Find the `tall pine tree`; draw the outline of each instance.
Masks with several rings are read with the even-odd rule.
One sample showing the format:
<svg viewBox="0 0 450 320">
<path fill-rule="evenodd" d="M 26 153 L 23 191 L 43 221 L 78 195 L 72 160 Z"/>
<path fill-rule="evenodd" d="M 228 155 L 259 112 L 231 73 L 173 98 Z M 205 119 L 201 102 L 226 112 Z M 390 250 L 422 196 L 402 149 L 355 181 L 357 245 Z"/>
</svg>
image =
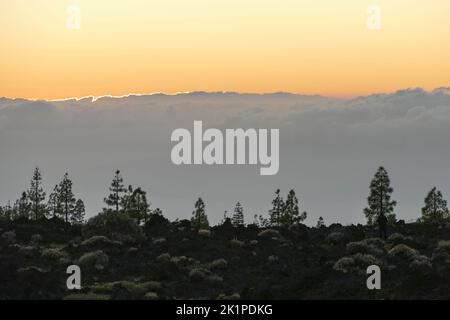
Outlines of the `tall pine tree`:
<svg viewBox="0 0 450 320">
<path fill-rule="evenodd" d="M 232 223 L 234 227 L 243 226 L 244 224 L 244 217 L 243 208 L 239 201 L 238 203 L 237 201 L 236 207 L 235 205 L 234 213 L 232 217 Z"/>
<path fill-rule="evenodd" d="M 284 202 L 283 198 L 280 194 L 280 189 L 277 189 L 275 193 L 276 197 L 272 200 L 272 208 L 269 212 L 269 218 L 270 224 L 276 226 L 280 226 L 281 224 L 281 217 L 283 213 L 284 207 Z"/>
<path fill-rule="evenodd" d="M 272 208 L 269 212 L 269 217 L 270 225 L 280 227 L 288 227 L 292 225 L 297 224 L 301 222 L 306 219 L 307 213 L 303 211 L 300 215 L 299 208 L 299 203 L 294 190 L 290 190 L 285 202 L 283 198 L 280 194 L 280 189 L 277 189 L 275 193 L 276 197 L 272 200 Z"/>
<path fill-rule="evenodd" d="M 195 204 L 195 209 L 192 214 L 191 224 L 194 228 L 199 229 L 208 228 L 209 224 L 207 216 L 205 210 L 205 205 L 202 199 L 203 198 L 198 198 L 198 199 Z"/>
<path fill-rule="evenodd" d="M 62 210 L 60 198 L 60 192 L 59 185 L 55 185 L 55 186 L 52 192 L 49 196 L 49 199 L 47 203 L 47 207 L 50 218 L 54 218 L 58 217 L 62 215 Z"/>
<path fill-rule="evenodd" d="M 45 216 L 45 205 L 42 203 L 45 199 L 46 194 L 42 187 L 42 177 L 40 172 L 39 167 L 36 167 L 34 171 L 32 179 L 30 185 L 30 187 L 27 192 L 27 196 L 31 203 L 31 211 L 33 215 L 35 220 L 37 220 L 44 216 Z"/>
<path fill-rule="evenodd" d="M 15 212 L 16 216 L 13 218 L 17 219 L 21 219 L 28 220 L 30 216 L 31 205 L 30 203 L 26 192 L 23 192 L 20 198 L 16 201 L 15 208 Z"/>
<path fill-rule="evenodd" d="M 323 217 L 321 216 L 320 216 L 317 222 L 316 227 L 317 228 L 321 228 L 325 226 Z"/>
<path fill-rule="evenodd" d="M 443 197 L 442 193 L 434 186 L 427 195 L 425 199 L 425 205 L 422 209 L 422 214 L 421 221 L 427 223 L 442 223 L 449 218 L 449 210 L 447 206 L 447 201 Z"/>
<path fill-rule="evenodd" d="M 127 191 L 125 187 L 124 188 L 123 180 L 122 178 L 119 170 L 117 170 L 114 177 L 110 187 L 109 189 L 110 193 L 104 200 L 105 203 L 114 210 L 114 212 L 118 213 L 119 212 L 119 208 L 123 206 L 123 194 Z"/>
<path fill-rule="evenodd" d="M 59 200 L 63 216 L 66 224 L 68 224 L 73 214 L 75 208 L 76 200 L 74 195 L 72 191 L 72 182 L 67 173 L 66 172 L 63 178 L 58 187 L 59 191 L 58 200 Z"/>
<path fill-rule="evenodd" d="M 301 222 L 306 219 L 307 213 L 303 211 L 300 215 L 299 208 L 299 203 L 294 190 L 292 188 L 289 192 L 284 205 L 283 212 L 281 216 L 281 225 L 287 227 Z"/>
<path fill-rule="evenodd" d="M 80 199 L 78 199 L 75 204 L 72 215 L 70 216 L 70 220 L 71 224 L 75 225 L 79 225 L 83 223 L 84 222 L 85 212 L 85 207 L 84 202 Z"/>
<path fill-rule="evenodd" d="M 391 223 L 395 221 L 395 215 L 393 212 L 395 205 L 396 207 L 397 201 L 391 200 L 391 196 L 393 189 L 390 184 L 390 180 L 387 171 L 383 167 L 379 167 L 373 179 L 370 184 L 370 193 L 367 199 L 368 203 L 368 207 L 365 208 L 364 211 L 366 217 L 369 225 L 373 225 L 377 220 L 380 215 L 384 215 Z"/>
<path fill-rule="evenodd" d="M 126 195 L 123 200 L 123 205 L 128 216 L 136 220 L 139 226 L 143 222 L 147 221 L 149 216 L 149 206 L 146 195 L 146 192 L 139 187 L 135 189 L 131 186 L 129 186 L 128 191 Z"/>
</svg>

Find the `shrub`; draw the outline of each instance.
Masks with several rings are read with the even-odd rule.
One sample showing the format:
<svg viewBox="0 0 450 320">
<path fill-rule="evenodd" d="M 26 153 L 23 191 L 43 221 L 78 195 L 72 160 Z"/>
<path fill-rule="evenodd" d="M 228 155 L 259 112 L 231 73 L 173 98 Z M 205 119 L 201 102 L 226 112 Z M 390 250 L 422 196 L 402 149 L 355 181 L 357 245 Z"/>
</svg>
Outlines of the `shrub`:
<svg viewBox="0 0 450 320">
<path fill-rule="evenodd" d="M 439 241 L 439 242 L 437 246 L 434 250 L 431 259 L 436 265 L 440 265 L 442 267 L 440 268 L 445 268 L 450 267 L 450 241 L 443 241 Z"/>
<path fill-rule="evenodd" d="M 369 245 L 372 245 L 379 248 L 383 248 L 385 244 L 384 241 L 379 238 L 369 238 L 362 240 L 362 241 Z"/>
<path fill-rule="evenodd" d="M 46 248 L 48 249 L 44 249 L 41 254 L 42 258 L 52 260 L 58 260 L 66 256 L 67 254 L 63 251 L 57 248 Z"/>
<path fill-rule="evenodd" d="M 359 253 L 364 254 L 368 254 L 376 256 L 382 255 L 384 252 L 383 242 L 379 243 L 370 238 L 361 241 L 355 242 L 351 242 L 346 245 L 346 252 L 351 255 Z"/>
<path fill-rule="evenodd" d="M 159 238 L 157 238 L 152 241 L 153 244 L 155 245 L 162 244 L 166 242 L 166 239 L 161 237 Z"/>
<path fill-rule="evenodd" d="M 105 236 L 97 235 L 89 238 L 83 241 L 79 244 L 83 247 L 102 247 L 110 245 L 120 245 L 122 244 L 118 241 L 112 241 L 108 238 Z"/>
<path fill-rule="evenodd" d="M 223 278 L 215 274 L 210 275 L 206 280 L 210 283 L 213 284 L 218 284 L 223 282 Z"/>
<path fill-rule="evenodd" d="M 418 251 L 404 244 L 399 244 L 394 247 L 390 250 L 388 254 L 390 258 L 392 258 L 402 260 L 412 260 L 417 256 L 419 255 Z"/>
<path fill-rule="evenodd" d="M 358 253 L 348 257 L 344 257 L 340 259 L 333 265 L 333 269 L 345 273 L 354 272 L 361 273 L 365 273 L 368 266 L 373 265 L 381 265 L 381 261 L 380 261 L 373 256 L 368 254 Z"/>
<path fill-rule="evenodd" d="M 137 297 L 141 297 L 145 295 L 149 290 L 148 286 L 150 286 L 146 283 L 136 283 L 128 281 L 121 281 L 116 283 L 116 286 L 120 286 L 121 287 L 128 291 L 131 295 Z"/>
<path fill-rule="evenodd" d="M 279 260 L 278 256 L 272 255 L 271 255 L 268 257 L 268 261 L 271 262 L 277 262 Z"/>
<path fill-rule="evenodd" d="M 399 233 L 393 233 L 388 237 L 388 241 L 393 243 L 396 244 L 408 244 L 413 242 L 413 241 L 412 237 L 406 237 L 403 235 Z"/>
<path fill-rule="evenodd" d="M 156 261 L 161 262 L 169 262 L 171 259 L 171 255 L 168 253 L 164 253 L 160 255 L 156 258 Z"/>
<path fill-rule="evenodd" d="M 1 237 L 7 244 L 12 244 L 16 243 L 16 233 L 13 231 L 7 231 L 3 233 Z"/>
<path fill-rule="evenodd" d="M 199 231 L 198 229 L 198 234 L 199 236 L 207 238 L 211 236 L 211 231 L 207 229 L 200 229 Z"/>
<path fill-rule="evenodd" d="M 92 218 L 83 226 L 82 231 L 84 237 L 101 236 L 109 237 L 109 239 L 116 240 L 127 243 L 134 243 L 143 241 L 145 238 L 143 231 L 137 224 L 134 219 L 131 219 L 128 215 L 121 213 L 117 213 L 109 211 L 105 211 Z"/>
<path fill-rule="evenodd" d="M 97 294 L 90 292 L 86 293 L 73 293 L 68 295 L 63 298 L 65 300 L 109 300 L 111 297 L 109 295 L 101 294 Z"/>
<path fill-rule="evenodd" d="M 280 235 L 280 233 L 276 230 L 271 229 L 267 229 L 262 231 L 258 234 L 258 237 L 264 238 L 268 238 L 279 237 Z"/>
<path fill-rule="evenodd" d="M 226 269 L 228 265 L 228 262 L 224 259 L 218 259 L 213 261 L 209 264 L 209 268 L 213 270 L 218 269 Z"/>
<path fill-rule="evenodd" d="M 345 273 L 349 272 L 355 263 L 353 258 L 349 257 L 342 257 L 342 258 L 335 262 L 334 266 L 333 264 L 333 269 Z"/>
<path fill-rule="evenodd" d="M 176 256 L 178 257 L 173 257 L 170 259 L 170 263 L 171 262 L 178 266 L 184 266 L 188 264 L 190 259 L 185 256 Z"/>
<path fill-rule="evenodd" d="M 189 273 L 189 278 L 193 281 L 197 281 L 208 282 L 212 284 L 217 284 L 223 282 L 223 278 L 217 275 L 212 273 L 209 270 L 201 268 L 193 268 Z"/>
<path fill-rule="evenodd" d="M 413 270 L 416 274 L 417 273 L 424 275 L 429 274 L 432 270 L 432 264 L 429 258 L 423 255 L 417 255 L 417 257 L 416 255 L 410 264 L 409 263 L 409 268 Z"/>
<path fill-rule="evenodd" d="M 193 268 L 189 273 L 189 278 L 192 280 L 201 281 L 205 281 L 211 273 L 211 272 L 205 269 L 199 268 Z"/>
<path fill-rule="evenodd" d="M 250 243 L 250 245 L 254 246 L 258 245 L 258 240 L 251 240 Z"/>
<path fill-rule="evenodd" d="M 94 268 L 98 270 L 102 270 L 107 265 L 109 261 L 109 257 L 102 251 L 100 250 L 92 252 L 86 253 L 79 258 L 78 263 L 83 266 L 85 266 L 89 268 Z"/>
<path fill-rule="evenodd" d="M 327 237 L 327 241 L 332 244 L 335 245 L 337 245 L 343 243 L 345 239 L 345 235 L 343 233 L 339 232 L 331 232 Z"/>
<path fill-rule="evenodd" d="M 435 250 L 435 251 L 440 252 L 445 252 L 450 254 L 450 241 L 440 240 L 442 241 L 439 241 L 437 246 Z"/>
<path fill-rule="evenodd" d="M 43 238 L 42 237 L 40 234 L 33 234 L 30 239 L 30 242 L 31 244 L 36 246 L 40 244 L 41 243 Z"/>
<path fill-rule="evenodd" d="M 144 297 L 145 299 L 150 300 L 157 300 L 159 298 L 157 293 L 153 292 L 147 292 Z"/>
<path fill-rule="evenodd" d="M 31 246 L 20 246 L 19 250 L 18 248 L 18 253 L 26 257 L 31 257 L 35 256 L 35 255 L 38 251 L 35 247 Z"/>
<path fill-rule="evenodd" d="M 161 289 L 162 288 L 162 284 L 160 282 L 154 281 L 148 281 L 141 284 L 147 289 L 145 290 L 157 291 Z"/>
<path fill-rule="evenodd" d="M 223 293 L 221 293 L 217 298 L 217 300 L 240 300 L 240 294 L 238 293 L 234 293 L 231 295 L 226 295 Z"/>
<path fill-rule="evenodd" d="M 230 239 L 230 245 L 234 247 L 239 247 L 239 248 L 244 246 L 245 243 L 242 241 L 236 239 L 232 239 L 231 241 Z"/>
</svg>

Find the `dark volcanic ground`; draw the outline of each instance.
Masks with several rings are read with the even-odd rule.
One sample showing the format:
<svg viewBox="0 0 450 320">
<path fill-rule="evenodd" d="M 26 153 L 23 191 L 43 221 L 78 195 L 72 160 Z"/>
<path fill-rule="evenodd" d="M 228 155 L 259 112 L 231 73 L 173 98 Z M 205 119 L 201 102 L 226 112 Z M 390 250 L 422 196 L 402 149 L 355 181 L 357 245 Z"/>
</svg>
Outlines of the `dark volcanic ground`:
<svg viewBox="0 0 450 320">
<path fill-rule="evenodd" d="M 14 222 L 0 222 L 0 299 L 446 299 L 450 298 L 450 226 L 435 226 L 419 224 L 398 224 L 390 228 L 387 242 L 376 238 L 377 231 L 373 227 L 332 225 L 328 227 L 312 228 L 300 225 L 287 229 L 261 229 L 253 225 L 235 228 L 227 224 L 204 230 L 192 230 L 189 221 L 169 222 L 158 215 L 143 227 L 129 229 L 119 226 L 111 229 L 70 227 L 57 220 Z M 73 264 L 80 265 L 82 290 L 68 290 L 66 286 L 66 268 Z M 366 268 L 373 263 L 381 267 L 381 290 L 368 290 Z"/>
</svg>

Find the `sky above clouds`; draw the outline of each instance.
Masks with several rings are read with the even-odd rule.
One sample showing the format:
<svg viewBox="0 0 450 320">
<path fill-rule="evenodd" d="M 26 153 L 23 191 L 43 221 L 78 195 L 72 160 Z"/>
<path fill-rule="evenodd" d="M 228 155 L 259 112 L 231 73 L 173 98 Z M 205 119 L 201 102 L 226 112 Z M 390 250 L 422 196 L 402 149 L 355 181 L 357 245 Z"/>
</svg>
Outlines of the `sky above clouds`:
<svg viewBox="0 0 450 320">
<path fill-rule="evenodd" d="M 40 101 L 0 99 L 0 148 L 1 152 L 0 177 L 0 202 L 4 205 L 7 200 L 15 200 L 28 186 L 34 166 L 40 165 L 47 193 L 68 172 L 73 179 L 75 195 L 85 200 L 89 217 L 101 210 L 114 170 L 121 169 L 125 184 L 143 187 L 148 193 L 153 208 L 159 207 L 170 219 L 190 217 L 197 197 L 203 197 L 210 220 L 215 224 L 222 219 L 224 211 L 232 212 L 236 201 L 243 203 L 247 222 L 251 222 L 254 214 L 267 215 L 275 188 L 280 188 L 285 195 L 291 187 L 297 191 L 302 208 L 308 212 L 307 224 L 314 224 L 321 215 L 327 222 L 357 223 L 364 221 L 363 210 L 369 190 L 369 183 L 379 165 L 384 165 L 389 172 L 394 189 L 393 198 L 399 202 L 396 212 L 399 218 L 407 220 L 418 218 L 425 194 L 435 185 L 449 198 L 450 193 L 450 171 L 448 167 L 450 156 L 450 96 L 447 88 L 430 91 L 415 89 L 401 90 L 394 93 L 364 96 L 352 99 L 343 99 L 280 93 L 275 94 L 195 93 L 172 95 L 158 94 L 117 98 L 106 97 L 59 101 Z M 274 176 L 259 176 L 259 166 L 174 166 L 169 158 L 173 144 L 170 140 L 171 132 L 178 127 L 192 130 L 194 120 L 202 120 L 204 128 L 280 128 L 280 172 Z"/>
<path fill-rule="evenodd" d="M 196 91 L 276 92 L 281 91 L 344 97 L 372 94 L 378 92 L 392 92 L 401 88 L 422 87 L 428 90 L 450 84 L 450 2 L 441 0 L 282 0 L 151 0 L 112 1 L 108 0 L 15 0 L 0 2 L 0 96 L 30 98 L 50 99 L 96 95 L 164 92 L 168 93 Z M 380 10 L 381 29 L 376 31 L 367 27 L 369 5 L 377 5 Z M 80 29 L 67 28 L 69 4 L 79 6 Z"/>
</svg>

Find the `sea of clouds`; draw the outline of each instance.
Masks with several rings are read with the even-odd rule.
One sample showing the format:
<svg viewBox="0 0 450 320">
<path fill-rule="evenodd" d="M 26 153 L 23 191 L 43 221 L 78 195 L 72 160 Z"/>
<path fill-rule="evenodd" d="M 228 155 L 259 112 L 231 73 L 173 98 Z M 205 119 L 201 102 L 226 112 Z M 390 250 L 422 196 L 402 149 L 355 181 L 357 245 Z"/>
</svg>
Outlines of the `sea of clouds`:
<svg viewBox="0 0 450 320">
<path fill-rule="evenodd" d="M 225 210 L 231 213 L 237 200 L 243 204 L 247 222 L 252 222 L 254 214 L 267 215 L 275 188 L 280 188 L 285 195 L 293 187 L 299 196 L 301 209 L 308 212 L 307 224 L 315 224 L 319 216 L 323 216 L 326 222 L 356 223 L 364 221 L 363 209 L 366 204 L 369 183 L 378 166 L 385 166 L 389 173 L 394 190 L 393 198 L 399 202 L 396 211 L 399 218 L 407 220 L 418 218 L 425 194 L 435 185 L 450 199 L 450 90 L 445 87 L 428 92 L 421 89 L 402 90 L 391 94 L 380 94 L 350 99 L 343 99 L 282 93 L 264 94 L 212 93 L 197 92 L 173 95 L 160 94 L 74 99 L 59 101 L 40 101 L 0 98 L 0 203 L 4 205 L 9 200 L 14 201 L 28 186 L 34 166 L 40 166 L 48 194 L 66 171 L 73 178 L 75 195 L 85 200 L 89 217 L 101 210 L 114 170 L 121 169 L 125 184 L 143 187 L 148 193 L 153 208 L 159 207 L 171 219 L 190 218 L 196 198 L 200 196 L 205 200 L 207 213 L 211 222 L 216 223 L 222 219 Z M 259 166 L 240 165 L 206 166 L 175 166 L 170 159 L 172 130 L 179 128 L 192 129 L 194 120 L 202 120 L 204 128 L 280 128 L 280 172 L 274 176 L 259 176 Z"/>
</svg>

